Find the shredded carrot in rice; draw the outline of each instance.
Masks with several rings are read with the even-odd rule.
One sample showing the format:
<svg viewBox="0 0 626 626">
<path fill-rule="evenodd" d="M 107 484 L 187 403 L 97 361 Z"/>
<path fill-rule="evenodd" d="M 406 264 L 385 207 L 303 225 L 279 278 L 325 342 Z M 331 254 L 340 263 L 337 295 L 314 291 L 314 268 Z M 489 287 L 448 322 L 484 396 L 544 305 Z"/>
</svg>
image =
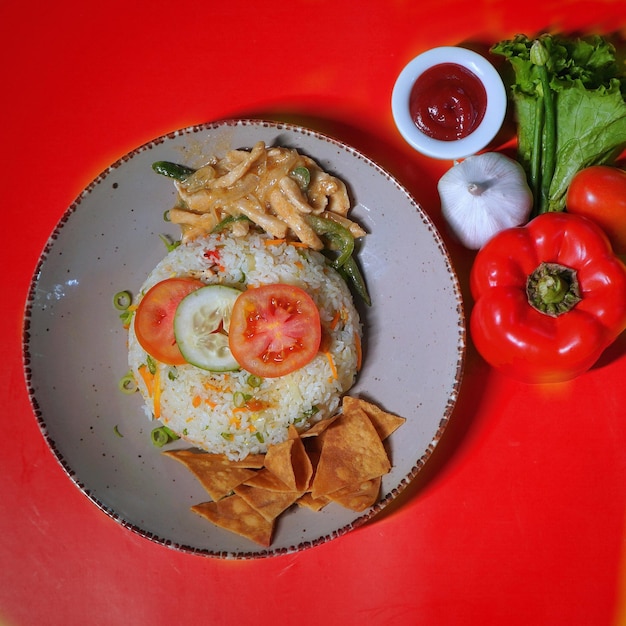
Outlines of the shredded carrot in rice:
<svg viewBox="0 0 626 626">
<path fill-rule="evenodd" d="M 154 415 L 157 419 L 160 417 L 161 411 L 160 401 L 161 397 L 160 372 L 160 370 L 157 366 L 154 376 L 154 395 L 153 399 L 154 403 Z"/>
<path fill-rule="evenodd" d="M 339 321 L 341 317 L 340 312 L 341 311 L 336 311 L 334 316 L 330 323 L 330 329 L 333 330 L 336 328 Z"/>
<path fill-rule="evenodd" d="M 271 407 L 270 403 L 266 401 L 253 398 L 251 398 L 244 403 L 244 405 L 237 407 L 233 408 L 233 413 L 237 413 L 245 411 L 261 411 Z"/>
<path fill-rule="evenodd" d="M 362 364 L 362 348 L 361 339 L 358 333 L 356 331 L 354 334 L 354 338 L 356 351 L 357 361 L 356 365 L 357 371 L 360 371 Z"/>
<path fill-rule="evenodd" d="M 149 398 L 153 396 L 154 388 L 154 375 L 150 372 L 146 364 L 141 364 L 138 369 L 139 373 L 141 376 L 146 386 Z"/>
<path fill-rule="evenodd" d="M 199 395 L 195 395 L 192 400 L 192 405 L 194 408 L 198 408 L 200 405 L 202 401 L 201 397 Z"/>
<path fill-rule="evenodd" d="M 271 405 L 269 402 L 252 398 L 246 402 L 246 407 L 252 411 L 261 411 L 271 407 Z"/>
<path fill-rule="evenodd" d="M 332 379 L 336 380 L 338 377 L 338 372 L 331 353 L 330 352 L 326 352 L 324 353 L 329 363 L 331 369 L 332 375 Z"/>
<path fill-rule="evenodd" d="M 287 243 L 295 247 L 300 248 L 308 248 L 309 246 L 303 242 L 295 241 L 289 241 L 284 238 L 277 239 L 270 239 L 264 240 L 264 246 L 271 246 L 285 244 Z"/>
</svg>

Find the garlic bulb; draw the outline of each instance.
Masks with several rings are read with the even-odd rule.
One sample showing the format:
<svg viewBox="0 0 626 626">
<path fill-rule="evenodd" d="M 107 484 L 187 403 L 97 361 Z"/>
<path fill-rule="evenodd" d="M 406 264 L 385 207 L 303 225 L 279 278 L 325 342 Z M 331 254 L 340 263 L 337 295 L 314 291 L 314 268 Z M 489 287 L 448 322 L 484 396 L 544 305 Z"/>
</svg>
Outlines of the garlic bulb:
<svg viewBox="0 0 626 626">
<path fill-rule="evenodd" d="M 469 157 L 455 165 L 442 176 L 438 184 L 442 213 L 451 229 L 463 245 L 474 250 L 481 248 L 492 236 L 502 230 L 523 224 L 528 220 L 533 205 L 533 195 L 527 183 L 524 170 L 519 163 L 499 153 L 489 152 Z"/>
</svg>

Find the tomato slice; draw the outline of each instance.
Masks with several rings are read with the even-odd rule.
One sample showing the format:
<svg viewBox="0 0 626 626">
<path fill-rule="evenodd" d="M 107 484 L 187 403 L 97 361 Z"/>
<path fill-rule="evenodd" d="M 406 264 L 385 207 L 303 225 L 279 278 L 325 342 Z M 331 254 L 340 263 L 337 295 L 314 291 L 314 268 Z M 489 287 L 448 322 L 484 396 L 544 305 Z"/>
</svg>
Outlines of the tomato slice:
<svg viewBox="0 0 626 626">
<path fill-rule="evenodd" d="M 321 323 L 318 309 L 310 296 L 299 287 L 280 283 L 248 289 L 239 296 L 233 305 L 229 333 L 229 346 L 234 357 L 243 368 L 252 374 L 265 378 L 274 378 L 288 374 L 308 364 L 318 352 L 321 339 Z"/>
<path fill-rule="evenodd" d="M 175 277 L 161 281 L 148 290 L 142 299 L 135 313 L 134 328 L 137 339 L 142 348 L 155 359 L 163 363 L 173 365 L 180 365 L 186 362 L 176 343 L 174 331 L 174 319 L 176 310 L 181 300 L 190 293 L 204 286 L 203 282 L 197 279 L 185 277 Z"/>
</svg>

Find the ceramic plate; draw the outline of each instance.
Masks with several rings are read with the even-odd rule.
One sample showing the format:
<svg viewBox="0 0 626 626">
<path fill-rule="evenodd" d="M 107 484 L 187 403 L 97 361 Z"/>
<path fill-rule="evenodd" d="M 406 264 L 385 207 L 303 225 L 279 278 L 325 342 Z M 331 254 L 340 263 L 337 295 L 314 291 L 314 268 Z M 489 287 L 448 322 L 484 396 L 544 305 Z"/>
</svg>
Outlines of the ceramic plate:
<svg viewBox="0 0 626 626">
<path fill-rule="evenodd" d="M 253 120 L 232 120 L 187 128 L 153 140 L 114 163 L 85 189 L 64 214 L 45 247 L 32 282 L 26 309 L 24 348 L 26 379 L 36 416 L 48 444 L 72 480 L 101 509 L 124 526 L 156 542 L 190 552 L 230 558 L 262 557 L 296 551 L 331 540 L 370 519 L 401 492 L 428 459 L 451 415 L 459 389 L 465 350 L 465 326 L 459 285 L 444 243 L 428 216 L 396 180 L 359 151 L 319 133 L 293 125 Z M 388 440 L 393 469 L 383 480 L 380 502 L 359 514 L 332 504 L 317 513 L 296 507 L 281 516 L 269 550 L 218 528 L 191 511 L 189 507 L 209 499 L 201 486 L 183 466 L 164 457 L 149 439 L 153 424 L 146 418 L 139 395 L 127 396 L 118 391 L 118 381 L 127 371 L 126 334 L 112 305 L 112 295 L 123 289 L 136 290 L 166 251 L 158 235 L 179 236 L 177 228 L 164 222 L 163 213 L 173 204 L 175 192 L 171 181 L 155 174 L 150 167 L 155 160 L 171 160 L 197 166 L 202 155 L 221 154 L 229 148 L 251 147 L 257 141 L 300 149 L 347 183 L 354 203 L 353 216 L 368 232 L 358 256 L 373 299 L 373 307 L 363 312 L 366 329 L 364 364 L 353 392 L 375 401 L 385 409 L 408 419 Z"/>
</svg>

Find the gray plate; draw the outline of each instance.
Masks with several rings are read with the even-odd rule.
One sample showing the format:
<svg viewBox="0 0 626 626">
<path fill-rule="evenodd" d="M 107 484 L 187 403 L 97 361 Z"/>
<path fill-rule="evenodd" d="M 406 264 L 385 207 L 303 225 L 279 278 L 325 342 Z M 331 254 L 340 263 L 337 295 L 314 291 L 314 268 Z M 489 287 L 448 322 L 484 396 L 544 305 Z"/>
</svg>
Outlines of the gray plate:
<svg viewBox="0 0 626 626">
<path fill-rule="evenodd" d="M 68 475 L 95 504 L 123 525 L 152 540 L 184 551 L 230 558 L 255 558 L 296 551 L 328 541 L 367 521 L 395 498 L 419 471 L 441 436 L 455 404 L 462 374 L 466 333 L 459 285 L 444 243 L 430 219 L 395 179 L 357 150 L 316 132 L 293 125 L 253 120 L 232 120 L 191 127 L 157 139 L 137 149 L 113 164 L 86 188 L 64 214 L 43 251 L 27 300 L 24 339 L 25 374 L 32 403 L 43 435 Z M 383 479 L 380 502 L 361 514 L 331 504 L 317 514 L 297 507 L 280 517 L 272 546 L 267 550 L 214 526 L 189 509 L 209 497 L 185 467 L 165 457 L 150 442 L 151 423 L 146 419 L 138 393 L 130 397 L 117 391 L 118 381 L 127 370 L 126 334 L 112 305 L 112 295 L 123 289 L 136 289 L 165 253 L 159 234 L 178 236 L 179 231 L 163 221 L 163 213 L 175 200 L 172 182 L 153 173 L 151 163 L 161 159 L 200 165 L 201 157 L 234 148 L 248 148 L 258 141 L 300 149 L 347 183 L 354 202 L 353 216 L 369 233 L 358 256 L 374 302 L 365 314 L 364 366 L 353 391 L 408 420 L 388 441 L 394 468 Z"/>
</svg>

